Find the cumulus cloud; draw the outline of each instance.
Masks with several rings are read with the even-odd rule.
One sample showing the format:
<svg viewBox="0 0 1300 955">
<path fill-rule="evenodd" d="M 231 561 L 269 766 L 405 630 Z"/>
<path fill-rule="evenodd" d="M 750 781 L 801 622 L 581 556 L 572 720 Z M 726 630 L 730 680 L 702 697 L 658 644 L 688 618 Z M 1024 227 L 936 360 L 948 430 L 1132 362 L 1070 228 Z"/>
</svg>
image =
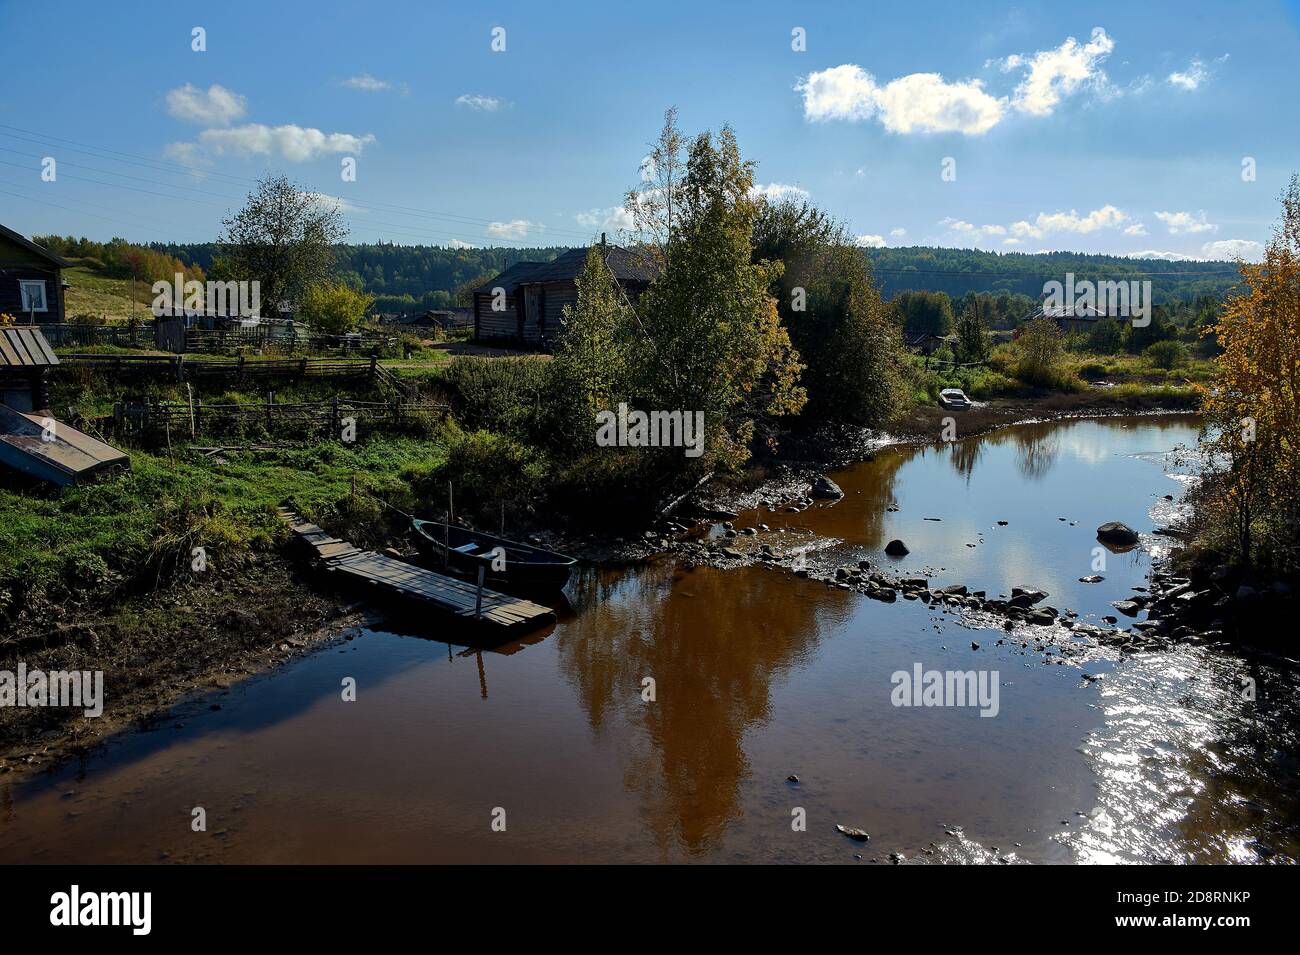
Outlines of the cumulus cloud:
<svg viewBox="0 0 1300 955">
<path fill-rule="evenodd" d="M 447 248 L 452 249 L 468 249 L 477 248 L 474 244 L 457 239 L 451 239 L 446 245 Z"/>
<path fill-rule="evenodd" d="M 1177 260 L 1195 260 L 1195 257 L 1181 253 L 1156 250 L 1146 250 L 1135 252 L 1127 253 L 1126 257 L 1131 258 L 1146 259 Z"/>
<path fill-rule="evenodd" d="M 604 208 L 595 208 L 575 214 L 574 218 L 582 227 L 594 230 L 618 230 L 631 231 L 635 228 L 632 215 L 625 207 L 619 206 Z"/>
<path fill-rule="evenodd" d="M 900 227 L 893 229 L 890 233 L 891 237 L 899 238 L 905 236 L 907 233 L 907 229 Z"/>
<path fill-rule="evenodd" d="M 754 198 L 763 198 L 774 203 L 787 199 L 806 200 L 810 198 L 809 192 L 797 186 L 773 182 L 765 185 L 754 184 L 749 191 L 749 195 Z"/>
<path fill-rule="evenodd" d="M 508 221 L 493 221 L 487 227 L 486 232 L 495 238 L 518 240 L 527 236 L 531 232 L 544 227 L 540 224 L 523 219 L 515 219 Z"/>
<path fill-rule="evenodd" d="M 203 131 L 199 137 L 200 143 L 211 151 L 220 154 L 277 156 L 291 162 L 309 161 L 328 154 L 360 154 L 365 146 L 375 141 L 375 136 L 368 134 L 360 136 L 342 132 L 326 133 L 314 128 L 306 128 L 291 124 L 272 127 L 255 123 L 228 129 L 211 129 Z"/>
<path fill-rule="evenodd" d="M 1123 230 L 1125 235 L 1132 236 L 1144 236 L 1148 234 L 1146 227 L 1143 223 L 1138 222 L 1127 227 Z"/>
<path fill-rule="evenodd" d="M 994 224 L 978 226 L 966 221 L 950 217 L 940 220 L 939 225 L 946 227 L 950 232 L 956 236 L 976 242 L 993 237 L 1004 237 L 1008 234 L 1006 227 Z"/>
<path fill-rule="evenodd" d="M 1206 219 L 1206 212 L 1200 211 L 1195 213 L 1182 211 L 1171 212 L 1165 211 L 1158 211 L 1153 214 L 1165 224 L 1170 234 L 1194 234 L 1217 230 L 1217 225 L 1209 223 Z"/>
<path fill-rule="evenodd" d="M 977 243 L 991 239 L 1000 239 L 1004 245 L 1020 245 L 1029 240 L 1040 240 L 1049 233 L 1060 233 L 1087 235 L 1101 230 L 1119 227 L 1129 220 L 1129 216 L 1118 207 L 1108 204 L 1082 215 L 1075 210 L 1067 212 L 1039 213 L 1032 219 L 1022 219 L 1006 225 L 996 224 L 976 225 L 966 221 L 950 217 L 939 221 L 954 237 Z"/>
<path fill-rule="evenodd" d="M 1234 260 L 1239 258 L 1249 261 L 1259 261 L 1263 257 L 1264 245 L 1258 241 L 1239 239 L 1227 239 L 1208 242 L 1202 246 L 1202 256 L 1208 259 L 1225 259 Z"/>
<path fill-rule="evenodd" d="M 1110 83 L 1100 65 L 1114 48 L 1114 41 L 1102 27 L 1094 27 L 1089 42 L 1082 44 L 1073 37 L 1068 37 L 1060 46 L 1026 56 L 1012 55 L 1002 62 L 1003 71 L 1026 69 L 1027 74 L 1013 93 L 1012 104 L 1018 111 L 1035 116 L 1048 116 L 1061 100 L 1087 84 L 1104 93 Z"/>
<path fill-rule="evenodd" d="M 211 161 L 197 144 L 192 142 L 174 142 L 166 145 L 163 150 L 163 154 L 166 158 L 184 165 L 194 167 L 211 166 Z"/>
<path fill-rule="evenodd" d="M 481 112 L 495 112 L 507 105 L 503 100 L 490 96 L 478 94 L 461 94 L 455 101 L 457 106 Z"/>
<path fill-rule="evenodd" d="M 306 194 L 322 207 L 343 213 L 354 214 L 362 211 L 341 197 L 319 192 L 311 192 Z"/>
<path fill-rule="evenodd" d="M 394 89 L 394 84 L 378 78 L 368 73 L 363 73 L 346 79 L 342 85 L 349 88 L 365 92 L 381 92 Z"/>
<path fill-rule="evenodd" d="M 855 244 L 860 247 L 879 248 L 885 247 L 887 243 L 883 236 L 868 234 L 855 236 Z"/>
<path fill-rule="evenodd" d="M 949 80 L 934 72 L 913 73 L 882 84 L 869 72 L 856 64 L 845 64 L 808 74 L 794 89 L 803 95 L 804 117 L 811 121 L 858 121 L 877 120 L 888 130 L 899 134 L 949 132 L 980 136 L 1003 121 L 1011 110 L 1030 116 L 1049 116 L 1062 99 L 1085 87 L 1106 99 L 1118 94 L 1100 66 L 1115 47 L 1114 41 L 1102 27 L 1096 27 L 1085 44 L 1070 36 L 1057 47 L 1025 55 L 1016 54 L 997 61 L 1004 72 L 1024 71 L 1024 77 L 1010 96 L 998 96 L 986 90 L 981 79 Z"/>
<path fill-rule="evenodd" d="M 243 116 L 246 109 L 246 98 L 215 83 L 205 91 L 189 83 L 167 92 L 166 101 L 169 114 L 178 120 L 207 125 L 225 125 Z"/>
<path fill-rule="evenodd" d="M 814 121 L 845 120 L 858 122 L 876 117 L 888 131 L 903 134 L 918 132 L 958 132 L 968 135 L 980 135 L 1002 121 L 1006 102 L 985 92 L 979 79 L 949 82 L 938 73 L 914 73 L 880 86 L 872 75 L 856 65 L 844 64 L 810 74 L 795 87 L 803 94 L 805 118 Z"/>
</svg>

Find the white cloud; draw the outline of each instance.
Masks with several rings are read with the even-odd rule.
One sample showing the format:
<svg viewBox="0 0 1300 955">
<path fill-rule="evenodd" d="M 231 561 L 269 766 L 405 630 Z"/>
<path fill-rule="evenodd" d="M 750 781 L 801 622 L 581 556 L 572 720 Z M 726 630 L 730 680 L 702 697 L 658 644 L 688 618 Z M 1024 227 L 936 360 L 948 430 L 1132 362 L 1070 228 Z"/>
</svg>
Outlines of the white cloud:
<svg viewBox="0 0 1300 955">
<path fill-rule="evenodd" d="M 1132 236 L 1144 236 L 1148 234 L 1147 230 L 1144 224 L 1139 222 L 1140 223 L 1135 223 L 1127 227 L 1123 230 L 1125 235 Z"/>
<path fill-rule="evenodd" d="M 879 248 L 885 247 L 887 244 L 883 236 L 878 235 L 864 234 L 855 237 L 855 244 L 860 247 Z"/>
<path fill-rule="evenodd" d="M 1118 227 L 1129 219 L 1128 215 L 1115 206 L 1108 204 L 1081 216 L 1074 209 L 1068 212 L 1040 213 L 1032 220 L 1022 219 L 1005 226 L 998 224 L 977 225 L 955 218 L 944 218 L 939 224 L 946 227 L 953 236 L 977 243 L 991 239 L 1001 239 L 1004 245 L 1019 245 L 1030 239 L 1040 240 L 1049 233 L 1089 234 L 1105 229 Z"/>
<path fill-rule="evenodd" d="M 486 230 L 488 234 L 496 238 L 509 239 L 521 239 L 527 236 L 530 232 L 544 227 L 540 224 L 523 219 L 515 219 L 507 222 L 495 221 L 489 224 Z"/>
<path fill-rule="evenodd" d="M 320 205 L 324 207 L 334 209 L 342 213 L 352 214 L 362 212 L 359 209 L 340 197 L 328 194 L 315 192 L 310 192 L 306 194 L 313 199 Z"/>
<path fill-rule="evenodd" d="M 898 228 L 892 229 L 889 236 L 897 238 L 905 236 L 907 233 L 907 229 L 900 227 Z"/>
<path fill-rule="evenodd" d="M 845 64 L 809 75 L 794 88 L 803 94 L 805 118 L 812 121 L 846 120 L 859 121 L 877 117 L 888 131 L 904 134 L 915 132 L 958 132 L 968 135 L 979 135 L 997 125 L 1005 114 L 1005 100 L 996 98 L 984 91 L 980 79 L 949 83 L 936 73 L 914 73 L 879 86 L 872 75 L 856 65 Z"/>
<path fill-rule="evenodd" d="M 208 125 L 225 125 L 243 116 L 246 109 L 246 98 L 214 83 L 205 91 L 190 84 L 169 91 L 165 96 L 169 115 L 182 121 Z"/>
<path fill-rule="evenodd" d="M 1006 236 L 1008 230 L 1003 226 L 994 224 L 978 226 L 963 220 L 948 217 L 941 220 L 938 224 L 945 227 L 956 236 L 976 242 L 989 238 Z"/>
<path fill-rule="evenodd" d="M 1208 259 L 1235 259 L 1239 258 L 1249 261 L 1258 261 L 1263 258 L 1264 248 L 1262 243 L 1252 240 L 1232 239 L 1209 242 L 1202 246 L 1202 256 Z"/>
<path fill-rule="evenodd" d="M 394 88 L 393 84 L 387 81 L 379 79 L 368 73 L 363 73 L 343 81 L 343 86 L 353 89 L 366 92 L 380 92 L 390 90 Z"/>
<path fill-rule="evenodd" d="M 1086 84 L 1102 92 L 1108 88 L 1108 80 L 1100 65 L 1114 48 L 1114 41 L 1101 26 L 1092 29 L 1090 41 L 1082 45 L 1073 37 L 1068 37 L 1058 48 L 1036 52 L 1027 56 L 1014 55 L 1006 58 L 1001 65 L 1004 71 L 1027 68 L 1028 73 L 1013 93 L 1012 103 L 1018 111 L 1037 116 L 1049 116 L 1062 98 L 1072 94 Z"/>
<path fill-rule="evenodd" d="M 452 249 L 468 249 L 477 248 L 474 244 L 457 239 L 451 239 L 446 245 L 447 248 Z"/>
<path fill-rule="evenodd" d="M 625 207 L 619 206 L 604 208 L 595 208 L 575 214 L 574 218 L 583 228 L 593 229 L 633 231 L 635 227 L 632 216 Z"/>
<path fill-rule="evenodd" d="M 1059 212 L 1048 214 L 1039 214 L 1036 219 L 1036 225 L 1042 232 L 1066 232 L 1080 234 L 1088 234 L 1106 228 L 1117 227 L 1127 220 L 1128 216 L 1115 206 L 1108 204 L 1081 217 L 1073 209 L 1069 213 Z"/>
<path fill-rule="evenodd" d="M 1179 211 L 1175 212 L 1166 212 L 1158 211 L 1153 214 L 1165 224 L 1170 234 L 1193 234 L 1217 230 L 1217 225 L 1207 222 L 1204 210 L 1196 213 Z"/>
<path fill-rule="evenodd" d="M 1167 77 L 1167 82 L 1174 87 L 1186 91 L 1195 91 L 1208 76 L 1208 72 L 1203 62 L 1198 59 L 1193 59 L 1186 70 L 1171 72 Z"/>
<path fill-rule="evenodd" d="M 203 131 L 199 137 L 200 143 L 219 154 L 229 152 L 238 155 L 277 155 L 288 161 L 295 162 L 309 161 L 327 154 L 359 154 L 365 146 L 375 141 L 375 136 L 368 134 L 360 136 L 347 133 L 326 133 L 314 128 L 305 128 L 290 124 L 272 127 L 261 124 L 247 124 L 243 126 L 229 129 L 211 129 Z"/>
<path fill-rule="evenodd" d="M 504 101 L 495 97 L 478 94 L 463 94 L 455 100 L 456 105 L 477 111 L 486 112 L 496 112 L 508 104 Z"/>
<path fill-rule="evenodd" d="M 1176 260 L 1190 260 L 1194 261 L 1196 257 L 1180 253 L 1165 251 L 1149 250 L 1127 253 L 1126 257 L 1132 258 L 1147 259 Z"/>
<path fill-rule="evenodd" d="M 766 185 L 752 185 L 748 194 L 753 198 L 763 198 L 774 204 L 786 199 L 801 200 L 806 200 L 810 198 L 809 192 L 797 186 L 773 182 Z"/>
<path fill-rule="evenodd" d="M 211 161 L 196 143 L 188 142 L 171 142 L 164 147 L 163 155 L 167 158 L 184 165 L 192 167 L 211 166 Z"/>
</svg>

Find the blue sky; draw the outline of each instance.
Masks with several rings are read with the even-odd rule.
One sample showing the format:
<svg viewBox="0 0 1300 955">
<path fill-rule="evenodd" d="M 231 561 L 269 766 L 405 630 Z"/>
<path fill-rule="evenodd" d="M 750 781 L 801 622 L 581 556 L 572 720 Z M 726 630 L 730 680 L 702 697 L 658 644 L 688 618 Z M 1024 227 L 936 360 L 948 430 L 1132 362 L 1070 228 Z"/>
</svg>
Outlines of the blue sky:
<svg viewBox="0 0 1300 955">
<path fill-rule="evenodd" d="M 1256 252 L 1277 217 L 1277 195 L 1300 161 L 1298 4 L 828 3 L 496 3 L 39 3 L 0 0 L 6 63 L 0 90 L 0 222 L 27 234 L 55 232 L 143 240 L 208 241 L 256 178 L 272 169 L 341 202 L 354 240 L 512 245 L 578 244 L 623 222 L 618 209 L 668 105 L 676 105 L 685 132 L 731 124 L 763 187 L 773 194 L 802 190 L 869 244 L 970 246 L 1003 251 L 1071 250 L 1209 257 Z M 206 30 L 206 52 L 192 51 L 192 28 Z M 346 157 L 356 159 L 356 182 L 340 178 Z M 45 156 L 57 160 L 55 181 L 40 176 Z M 505 29 L 505 51 L 491 49 L 496 26 Z M 803 28 L 807 49 L 792 50 L 794 28 Z M 1242 179 L 1244 158 L 1254 159 L 1255 180 Z"/>
</svg>

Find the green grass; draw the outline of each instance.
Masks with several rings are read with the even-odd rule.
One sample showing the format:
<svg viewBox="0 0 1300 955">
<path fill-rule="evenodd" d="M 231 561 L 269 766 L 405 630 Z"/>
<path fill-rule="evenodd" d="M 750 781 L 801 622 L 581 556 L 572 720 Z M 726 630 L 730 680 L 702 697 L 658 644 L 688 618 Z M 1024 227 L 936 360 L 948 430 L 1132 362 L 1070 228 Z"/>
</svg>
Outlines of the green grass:
<svg viewBox="0 0 1300 955">
<path fill-rule="evenodd" d="M 175 459 L 143 451 L 130 451 L 132 471 L 78 488 L 25 490 L 0 485 L 0 618 L 21 592 L 99 594 L 122 585 L 145 583 L 189 564 L 192 547 L 203 546 L 212 562 L 237 565 L 253 552 L 268 549 L 284 533 L 273 509 L 287 499 L 306 515 L 365 541 L 377 539 L 383 511 L 374 494 L 408 511 L 433 507 L 433 503 L 416 500 L 410 488 L 446 460 L 442 438 L 384 437 L 356 447 L 329 441 L 294 449 L 234 454 L 225 462 L 182 451 Z M 359 494 L 351 497 L 354 478 Z"/>
<path fill-rule="evenodd" d="M 128 279 L 109 278 L 79 266 L 62 271 L 63 278 L 70 286 L 65 293 L 65 315 L 70 320 L 73 316 L 82 315 L 105 317 L 109 320 L 130 318 L 132 313 L 132 281 Z M 137 280 L 135 284 L 136 317 L 141 320 L 150 317 L 153 296 L 150 282 Z"/>
</svg>

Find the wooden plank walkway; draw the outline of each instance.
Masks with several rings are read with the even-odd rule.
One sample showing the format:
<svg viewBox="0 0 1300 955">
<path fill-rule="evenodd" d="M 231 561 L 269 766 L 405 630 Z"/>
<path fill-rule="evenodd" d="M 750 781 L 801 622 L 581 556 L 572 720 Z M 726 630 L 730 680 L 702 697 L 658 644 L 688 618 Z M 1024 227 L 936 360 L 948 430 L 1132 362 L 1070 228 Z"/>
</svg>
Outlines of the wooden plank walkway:
<svg viewBox="0 0 1300 955">
<path fill-rule="evenodd" d="M 406 598 L 426 601 L 469 621 L 500 627 L 511 631 L 533 629 L 555 622 L 555 614 L 550 608 L 485 588 L 481 591 L 481 609 L 478 604 L 479 590 L 474 584 L 371 551 L 362 550 L 347 542 L 334 537 L 322 528 L 306 521 L 290 508 L 281 507 L 276 512 L 299 539 L 312 547 L 326 570 Z"/>
</svg>

